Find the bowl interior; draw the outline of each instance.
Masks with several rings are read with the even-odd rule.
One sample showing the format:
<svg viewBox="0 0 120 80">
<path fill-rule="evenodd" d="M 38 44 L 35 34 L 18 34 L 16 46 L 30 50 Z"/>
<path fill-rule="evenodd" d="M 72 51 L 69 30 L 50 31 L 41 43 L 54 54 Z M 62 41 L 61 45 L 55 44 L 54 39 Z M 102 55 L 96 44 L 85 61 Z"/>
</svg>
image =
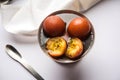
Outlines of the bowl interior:
<svg viewBox="0 0 120 80">
<path fill-rule="evenodd" d="M 90 34 L 86 39 L 82 40 L 83 42 L 84 49 L 82 55 L 76 59 L 70 59 L 66 57 L 54 58 L 49 55 L 45 47 L 46 42 L 49 38 L 44 35 L 43 30 L 43 22 L 41 23 L 38 33 L 38 38 L 39 44 L 44 53 L 54 60 L 54 61 L 62 63 L 71 63 L 76 62 L 82 59 L 82 57 L 86 55 L 91 48 L 94 42 L 94 40 L 95 34 L 94 29 L 90 21 L 88 20 L 90 22 L 91 28 Z M 71 20 L 76 17 L 83 17 L 87 19 L 85 16 L 78 12 L 70 10 L 62 10 L 54 12 L 47 16 L 47 17 L 51 15 L 56 15 L 61 17 L 67 24 L 66 25 L 66 29 L 68 25 Z"/>
</svg>

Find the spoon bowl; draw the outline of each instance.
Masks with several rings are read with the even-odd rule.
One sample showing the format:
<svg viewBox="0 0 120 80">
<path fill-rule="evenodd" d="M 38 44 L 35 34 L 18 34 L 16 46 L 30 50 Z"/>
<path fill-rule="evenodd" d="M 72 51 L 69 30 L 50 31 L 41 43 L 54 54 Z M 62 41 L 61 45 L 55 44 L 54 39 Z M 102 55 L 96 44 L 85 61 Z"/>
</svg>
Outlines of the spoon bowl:
<svg viewBox="0 0 120 80">
<path fill-rule="evenodd" d="M 22 58 L 22 56 L 14 47 L 10 45 L 6 45 L 6 51 L 10 57 L 14 59 L 14 60 L 18 60 L 18 59 Z M 15 54 L 16 54 L 16 55 L 15 56 Z"/>
</svg>

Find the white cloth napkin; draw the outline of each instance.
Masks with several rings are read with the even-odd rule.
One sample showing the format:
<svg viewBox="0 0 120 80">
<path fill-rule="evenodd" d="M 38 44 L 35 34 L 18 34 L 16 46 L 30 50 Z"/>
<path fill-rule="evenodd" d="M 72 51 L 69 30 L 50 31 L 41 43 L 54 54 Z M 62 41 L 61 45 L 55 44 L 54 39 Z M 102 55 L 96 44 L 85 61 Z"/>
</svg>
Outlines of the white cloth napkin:
<svg viewBox="0 0 120 80">
<path fill-rule="evenodd" d="M 5 25 L 5 29 L 9 32 L 13 34 L 15 34 L 27 36 L 33 36 L 37 35 L 37 32 L 40 24 L 45 17 L 52 12 L 58 10 L 67 9 L 77 11 L 79 11 L 87 9 L 99 1 L 101 0 L 26 0 L 28 2 L 24 2 L 26 1 L 24 0 L 23 1 L 24 5 L 20 6 L 18 4 L 14 3 L 14 5 L 6 5 L 2 6 L 3 10 L 3 22 Z M 6 17 L 10 16 L 9 17 L 9 18 Z M 19 1 L 21 0 L 17 0 Z"/>
</svg>

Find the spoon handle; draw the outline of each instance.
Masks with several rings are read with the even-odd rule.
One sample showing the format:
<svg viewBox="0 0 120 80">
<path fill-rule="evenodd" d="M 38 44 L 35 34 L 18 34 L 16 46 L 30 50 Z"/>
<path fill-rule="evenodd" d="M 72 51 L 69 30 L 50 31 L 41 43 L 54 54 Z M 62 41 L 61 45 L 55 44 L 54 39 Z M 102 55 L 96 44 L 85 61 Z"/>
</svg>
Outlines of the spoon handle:
<svg viewBox="0 0 120 80">
<path fill-rule="evenodd" d="M 18 62 L 28 71 L 38 80 L 44 80 L 32 67 L 23 59 L 22 59 Z"/>
</svg>

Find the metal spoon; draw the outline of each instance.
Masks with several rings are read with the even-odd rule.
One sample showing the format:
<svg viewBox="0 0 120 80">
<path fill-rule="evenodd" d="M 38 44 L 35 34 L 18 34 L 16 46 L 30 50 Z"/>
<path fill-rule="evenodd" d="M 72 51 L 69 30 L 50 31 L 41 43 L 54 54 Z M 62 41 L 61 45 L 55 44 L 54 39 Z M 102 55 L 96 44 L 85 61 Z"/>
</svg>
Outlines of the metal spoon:
<svg viewBox="0 0 120 80">
<path fill-rule="evenodd" d="M 18 62 L 28 71 L 38 80 L 44 80 L 31 66 L 23 59 L 21 54 L 12 46 L 8 44 L 7 44 L 5 49 L 8 55 L 13 59 Z"/>
</svg>

